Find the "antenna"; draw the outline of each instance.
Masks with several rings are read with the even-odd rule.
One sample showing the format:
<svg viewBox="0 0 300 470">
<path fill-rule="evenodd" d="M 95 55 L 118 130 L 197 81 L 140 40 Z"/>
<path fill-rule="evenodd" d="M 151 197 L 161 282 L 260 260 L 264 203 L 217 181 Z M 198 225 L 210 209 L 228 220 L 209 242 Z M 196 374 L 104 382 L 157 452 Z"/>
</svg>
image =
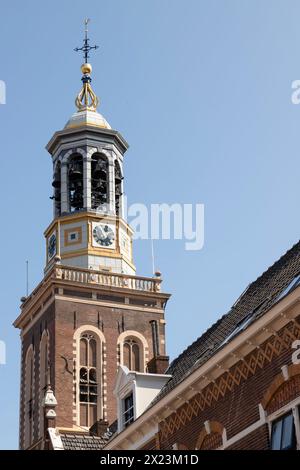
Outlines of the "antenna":
<svg viewBox="0 0 300 470">
<path fill-rule="evenodd" d="M 29 262 L 30 261 L 26 260 L 26 295 L 28 298 L 29 290 Z"/>
<path fill-rule="evenodd" d="M 154 249 L 154 245 L 152 237 L 151 239 L 151 247 L 152 263 L 152 272 L 154 276 L 155 273 L 155 264 Z"/>
</svg>

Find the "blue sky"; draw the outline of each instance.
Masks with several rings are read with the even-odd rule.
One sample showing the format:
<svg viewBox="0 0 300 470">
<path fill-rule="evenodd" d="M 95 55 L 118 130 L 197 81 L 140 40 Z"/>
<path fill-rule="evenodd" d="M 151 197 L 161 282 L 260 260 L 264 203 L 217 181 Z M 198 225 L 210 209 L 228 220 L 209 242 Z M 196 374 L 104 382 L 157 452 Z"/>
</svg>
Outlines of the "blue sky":
<svg viewBox="0 0 300 470">
<path fill-rule="evenodd" d="M 226 312 L 245 287 L 299 239 L 300 161 L 300 107 L 291 103 L 291 82 L 300 78 L 300 5 L 298 1 L 284 0 L 150 0 L 91 0 L 86 4 L 76 0 L 33 2 L 1 1 L 0 58 L 0 77 L 7 85 L 7 105 L 0 105 L 1 230 L 0 239 L 2 248 L 0 334 L 7 347 L 7 366 L 0 365 L 0 448 L 16 448 L 18 443 L 19 369 L 19 333 L 11 326 L 19 311 L 19 300 L 26 290 L 25 263 L 28 258 L 30 265 L 30 289 L 42 278 L 45 251 L 43 231 L 51 220 L 51 160 L 44 147 L 55 130 L 61 129 L 74 110 L 74 97 L 79 90 L 81 57 L 72 50 L 82 42 L 82 19 L 91 17 L 90 36 L 101 47 L 93 56 L 93 87 L 101 99 L 100 110 L 115 129 L 119 130 L 130 144 L 125 163 L 126 191 L 130 202 L 159 203 L 203 203 L 205 207 L 205 245 L 200 252 L 185 251 L 183 241 L 155 241 L 156 265 L 163 273 L 165 290 L 173 294 L 167 309 L 167 343 L 172 359 L 219 317 Z M 151 275 L 151 247 L 149 241 L 135 241 L 135 260 L 139 274 Z"/>
</svg>

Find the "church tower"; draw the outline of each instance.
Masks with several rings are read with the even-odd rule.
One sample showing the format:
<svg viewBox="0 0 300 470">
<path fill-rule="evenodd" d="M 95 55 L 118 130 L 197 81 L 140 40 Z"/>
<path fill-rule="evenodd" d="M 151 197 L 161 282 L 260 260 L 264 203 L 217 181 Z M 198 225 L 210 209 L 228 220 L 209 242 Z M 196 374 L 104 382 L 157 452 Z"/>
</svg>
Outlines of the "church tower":
<svg viewBox="0 0 300 470">
<path fill-rule="evenodd" d="M 91 86 L 92 67 L 88 62 L 88 52 L 97 46 L 90 46 L 86 31 L 83 44 L 84 62 L 82 66 L 82 88 L 76 99 L 76 110 L 63 129 L 55 133 L 46 147 L 51 156 L 53 165 L 53 220 L 45 231 L 46 259 L 43 279 L 27 298 L 22 298 L 21 312 L 14 324 L 21 332 L 20 449 L 44 448 L 45 419 L 44 414 L 45 393 L 50 383 L 57 403 L 55 410 L 57 428 L 86 434 L 103 422 L 111 424 L 116 420 L 116 405 L 113 393 L 118 366 L 125 365 L 132 371 L 163 373 L 169 364 L 165 349 L 165 327 L 164 312 L 169 295 L 161 292 L 161 278 L 159 272 L 150 278 L 136 275 L 132 250 L 132 230 L 124 219 L 124 185 L 123 160 L 129 145 L 121 134 L 112 128 L 98 111 L 99 101 Z"/>
</svg>

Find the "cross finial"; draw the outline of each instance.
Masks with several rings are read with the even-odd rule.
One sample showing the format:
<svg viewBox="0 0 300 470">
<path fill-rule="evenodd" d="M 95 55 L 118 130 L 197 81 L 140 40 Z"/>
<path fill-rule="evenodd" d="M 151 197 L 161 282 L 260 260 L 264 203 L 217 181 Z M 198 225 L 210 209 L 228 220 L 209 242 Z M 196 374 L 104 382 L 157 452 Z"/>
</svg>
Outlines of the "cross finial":
<svg viewBox="0 0 300 470">
<path fill-rule="evenodd" d="M 89 42 L 90 40 L 88 37 L 88 25 L 90 21 L 89 17 L 84 20 L 85 30 L 85 36 L 83 40 L 83 46 L 80 48 L 77 47 L 74 49 L 76 52 L 81 51 L 83 52 L 84 62 L 86 63 L 88 62 L 89 54 L 90 50 L 95 49 L 96 49 L 100 46 L 94 45 L 95 46 L 90 46 Z"/>
</svg>

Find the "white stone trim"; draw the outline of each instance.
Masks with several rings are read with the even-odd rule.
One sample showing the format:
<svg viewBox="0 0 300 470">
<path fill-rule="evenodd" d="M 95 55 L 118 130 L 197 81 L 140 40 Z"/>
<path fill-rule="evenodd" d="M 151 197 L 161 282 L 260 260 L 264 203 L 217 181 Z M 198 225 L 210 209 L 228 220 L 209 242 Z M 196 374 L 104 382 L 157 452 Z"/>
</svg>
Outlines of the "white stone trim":
<svg viewBox="0 0 300 470">
<path fill-rule="evenodd" d="M 147 340 L 146 339 L 142 334 L 137 331 L 133 330 L 126 330 L 120 334 L 117 341 L 117 345 L 119 349 L 119 364 L 117 365 L 124 365 L 123 346 L 125 339 L 130 338 L 136 339 L 140 345 L 141 347 L 141 353 L 140 362 L 141 362 L 140 366 L 141 370 L 140 372 L 145 372 L 148 358 L 148 353 L 149 349 Z"/>
<path fill-rule="evenodd" d="M 107 382 L 103 376 L 103 356 L 105 349 L 105 337 L 102 331 L 93 325 L 86 324 L 77 328 L 73 336 L 73 348 L 75 345 L 75 352 L 74 356 L 75 366 L 75 372 L 73 382 L 73 392 L 75 396 L 75 391 L 76 389 L 75 406 L 73 406 L 73 412 L 74 416 L 73 419 L 79 427 L 80 425 L 80 416 L 79 385 L 79 373 L 80 345 L 80 339 L 82 334 L 86 332 L 91 332 L 96 335 L 98 344 L 97 351 L 97 370 L 99 379 L 98 381 L 100 393 L 98 393 L 98 401 L 97 406 L 98 410 L 98 419 L 105 419 L 104 403 L 103 396 L 107 389 Z"/>
</svg>

